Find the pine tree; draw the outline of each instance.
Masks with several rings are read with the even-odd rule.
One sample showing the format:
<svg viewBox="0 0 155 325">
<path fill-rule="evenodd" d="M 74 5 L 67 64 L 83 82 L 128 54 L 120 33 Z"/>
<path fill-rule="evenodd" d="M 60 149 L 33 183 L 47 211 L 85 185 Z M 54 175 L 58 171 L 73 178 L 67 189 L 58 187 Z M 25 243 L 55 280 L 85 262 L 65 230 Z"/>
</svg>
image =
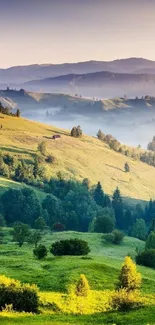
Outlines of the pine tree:
<svg viewBox="0 0 155 325">
<path fill-rule="evenodd" d="M 119 229 L 123 229 L 124 220 L 123 205 L 121 194 L 119 188 L 117 187 L 113 194 L 112 201 L 112 205 L 114 209 L 115 213 L 116 225 Z"/>
<path fill-rule="evenodd" d="M 96 201 L 97 205 L 99 205 L 103 207 L 104 207 L 104 193 L 100 182 L 99 181 L 95 189 L 94 194 L 94 200 Z"/>
<path fill-rule="evenodd" d="M 114 209 L 119 205 L 121 204 L 122 206 L 122 199 L 120 191 L 118 187 L 117 187 L 113 194 L 112 201 L 112 205 Z"/>
<path fill-rule="evenodd" d="M 124 216 L 123 221 L 124 219 L 123 224 L 123 229 L 126 230 L 128 230 L 131 226 L 132 228 L 133 222 L 133 217 L 131 211 L 128 209 L 127 209 L 124 214 Z"/>
<path fill-rule="evenodd" d="M 19 117 L 20 117 L 21 113 L 19 109 L 17 109 L 16 116 Z"/>
<path fill-rule="evenodd" d="M 141 274 L 137 272 L 137 269 L 135 264 L 129 256 L 128 255 L 125 259 L 124 264 L 123 264 L 119 278 L 119 282 L 118 287 L 120 289 L 124 288 L 125 289 L 128 291 L 133 291 L 140 288 L 141 284 Z"/>
<path fill-rule="evenodd" d="M 87 297 L 89 293 L 89 289 L 90 290 L 88 281 L 85 276 L 85 275 L 82 274 L 81 273 L 80 278 L 76 286 L 75 293 L 78 297 L 79 296 Z"/>
</svg>

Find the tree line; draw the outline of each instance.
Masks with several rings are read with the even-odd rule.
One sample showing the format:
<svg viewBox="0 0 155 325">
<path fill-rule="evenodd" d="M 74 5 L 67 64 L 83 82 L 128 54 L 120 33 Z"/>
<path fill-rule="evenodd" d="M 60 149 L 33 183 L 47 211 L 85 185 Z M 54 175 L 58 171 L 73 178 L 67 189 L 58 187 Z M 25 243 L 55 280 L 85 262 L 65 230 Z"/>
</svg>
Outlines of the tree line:
<svg viewBox="0 0 155 325">
<path fill-rule="evenodd" d="M 126 156 L 126 157 L 130 157 L 134 159 L 135 160 L 139 160 L 152 166 L 155 167 L 155 136 L 153 139 L 148 145 L 148 150 L 150 151 L 144 150 L 140 150 L 140 146 L 139 144 L 138 148 L 131 148 L 127 146 L 123 145 L 115 138 L 110 134 L 105 135 L 100 129 L 97 134 L 98 139 L 104 142 L 113 150 Z"/>
<path fill-rule="evenodd" d="M 51 179 L 46 185 L 46 189 L 47 195 L 41 203 L 34 190 L 27 187 L 20 189 L 10 189 L 1 195 L 0 200 L 0 226 L 11 226 L 19 222 L 28 225 L 33 228 L 42 230 L 47 227 L 54 231 L 72 230 L 86 232 L 111 233 L 116 229 L 118 229 L 126 234 L 140 239 L 145 240 L 148 234 L 153 228 L 155 224 L 155 201 L 151 200 L 144 210 L 140 204 L 139 204 L 134 207 L 130 207 L 124 202 L 119 188 L 116 188 L 111 198 L 105 193 L 100 182 L 91 187 L 88 179 L 84 179 L 82 182 L 73 180 L 66 180 L 60 177 L 60 174 L 59 177 Z M 112 237 L 114 241 L 117 234 L 113 232 Z"/>
<path fill-rule="evenodd" d="M 14 114 L 11 110 L 12 109 L 8 107 L 4 107 L 0 101 L 0 113 L 6 115 L 15 116 L 16 117 L 20 117 L 21 115 L 20 109 L 18 108 Z"/>
</svg>

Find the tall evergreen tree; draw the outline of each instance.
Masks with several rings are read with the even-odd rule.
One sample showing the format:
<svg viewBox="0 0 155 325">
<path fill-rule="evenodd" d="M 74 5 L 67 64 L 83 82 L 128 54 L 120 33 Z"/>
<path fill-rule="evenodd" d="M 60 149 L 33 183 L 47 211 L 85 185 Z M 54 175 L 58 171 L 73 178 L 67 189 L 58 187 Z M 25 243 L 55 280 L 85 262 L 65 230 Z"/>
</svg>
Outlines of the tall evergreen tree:
<svg viewBox="0 0 155 325">
<path fill-rule="evenodd" d="M 102 206 L 103 207 L 104 207 L 105 199 L 104 201 L 105 197 L 104 199 L 104 193 L 100 182 L 99 181 L 95 189 L 94 194 L 94 199 L 98 205 Z"/>
<path fill-rule="evenodd" d="M 124 216 L 123 209 L 123 204 L 121 194 L 119 188 L 117 187 L 113 194 L 112 201 L 112 205 L 114 209 L 115 213 L 116 225 L 119 229 L 123 229 Z"/>
<path fill-rule="evenodd" d="M 122 205 L 122 199 L 120 191 L 118 187 L 117 187 L 113 194 L 112 201 L 112 205 L 114 209 L 119 205 Z"/>
<path fill-rule="evenodd" d="M 133 223 L 133 217 L 131 211 L 128 209 L 127 209 L 124 214 L 124 216 L 123 221 L 124 219 L 123 224 L 123 229 L 127 231 L 127 229 L 128 231 L 131 226 L 132 228 Z"/>
</svg>

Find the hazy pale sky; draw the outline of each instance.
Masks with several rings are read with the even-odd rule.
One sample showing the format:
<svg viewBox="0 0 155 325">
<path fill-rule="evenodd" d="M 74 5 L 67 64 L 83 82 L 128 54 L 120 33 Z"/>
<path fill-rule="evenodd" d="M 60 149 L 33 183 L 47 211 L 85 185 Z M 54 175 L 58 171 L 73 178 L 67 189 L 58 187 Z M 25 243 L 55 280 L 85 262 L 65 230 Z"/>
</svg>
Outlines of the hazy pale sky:
<svg viewBox="0 0 155 325">
<path fill-rule="evenodd" d="M 132 57 L 143 57 L 155 60 L 155 0 L 0 0 L 0 67 L 3 68 L 15 65 L 26 65 L 36 63 L 52 63 L 73 62 L 91 60 L 103 60 L 107 61 L 119 58 Z"/>
</svg>

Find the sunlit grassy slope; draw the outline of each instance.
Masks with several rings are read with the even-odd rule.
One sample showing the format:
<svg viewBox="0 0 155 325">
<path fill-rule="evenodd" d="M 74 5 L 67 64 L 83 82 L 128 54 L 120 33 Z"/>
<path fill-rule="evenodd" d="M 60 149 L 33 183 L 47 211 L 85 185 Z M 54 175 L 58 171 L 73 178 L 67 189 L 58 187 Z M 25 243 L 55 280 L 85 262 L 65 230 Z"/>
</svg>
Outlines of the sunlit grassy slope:
<svg viewBox="0 0 155 325">
<path fill-rule="evenodd" d="M 27 119 L 18 118 L 2 115 L 0 115 L 0 123 L 4 126 L 0 131 L 0 146 L 2 151 L 11 153 L 19 158 L 23 158 L 28 161 L 32 160 L 37 149 L 38 143 L 45 141 L 47 145 L 48 153 L 51 154 L 57 158 L 57 163 L 53 165 L 49 164 L 46 164 L 46 173 L 48 177 L 56 175 L 58 171 L 61 171 L 65 177 L 69 177 L 78 179 L 82 179 L 86 177 L 90 179 L 92 185 L 100 180 L 106 193 L 111 194 L 118 185 L 123 196 L 144 200 L 147 200 L 155 197 L 155 168 L 141 162 L 132 160 L 132 159 L 115 152 L 107 147 L 104 143 L 95 138 L 87 136 L 83 136 L 81 139 L 71 138 L 69 132 L 55 127 L 42 124 L 26 120 Z M 130 173 L 124 173 L 124 165 L 127 160 L 129 164 L 131 171 Z M 57 133 L 61 134 L 61 140 L 52 140 L 52 135 Z M 4 180 L 0 179 L 1 187 L 3 185 Z M 12 181 L 9 185 L 13 185 Z"/>
<path fill-rule="evenodd" d="M 59 239 L 74 238 L 79 238 L 87 240 L 90 246 L 91 250 L 88 257 L 74 256 L 54 257 L 49 252 L 47 257 L 41 261 L 34 258 L 32 250 L 33 246 L 26 244 L 21 248 L 11 242 L 11 238 L 9 234 L 9 229 L 5 228 L 6 235 L 5 239 L 6 243 L 0 247 L 0 273 L 20 280 L 24 282 L 28 282 L 37 284 L 41 291 L 40 296 L 45 295 L 48 301 L 52 301 L 53 297 L 53 292 L 57 292 L 58 296 L 62 292 L 64 293 L 69 284 L 73 283 L 78 279 L 80 274 L 84 273 L 89 281 L 90 286 L 92 290 L 102 291 L 108 289 L 113 290 L 116 286 L 121 266 L 125 256 L 129 253 L 134 259 L 135 255 L 135 248 L 143 249 L 145 243 L 133 238 L 126 237 L 123 243 L 119 246 L 107 244 L 103 239 L 101 234 L 94 234 L 69 232 L 59 233 L 48 233 L 44 235 L 42 242 L 49 248 L 54 241 Z M 11 313 L 0 313 L 0 323 L 5 325 L 20 324 L 28 324 L 32 325 L 43 324 L 51 325 L 70 324 L 77 324 L 81 325 L 88 324 L 111 324 L 126 325 L 130 324 L 139 325 L 155 324 L 154 317 L 154 306 L 152 306 L 127 313 L 107 313 L 101 314 L 80 316 L 76 315 L 65 315 L 61 314 L 55 315 L 50 314 L 50 310 L 44 310 L 43 314 L 39 315 Z M 146 295 L 148 294 L 154 297 L 155 287 L 155 271 L 151 269 L 143 267 L 137 267 L 142 275 L 142 292 Z"/>
</svg>

